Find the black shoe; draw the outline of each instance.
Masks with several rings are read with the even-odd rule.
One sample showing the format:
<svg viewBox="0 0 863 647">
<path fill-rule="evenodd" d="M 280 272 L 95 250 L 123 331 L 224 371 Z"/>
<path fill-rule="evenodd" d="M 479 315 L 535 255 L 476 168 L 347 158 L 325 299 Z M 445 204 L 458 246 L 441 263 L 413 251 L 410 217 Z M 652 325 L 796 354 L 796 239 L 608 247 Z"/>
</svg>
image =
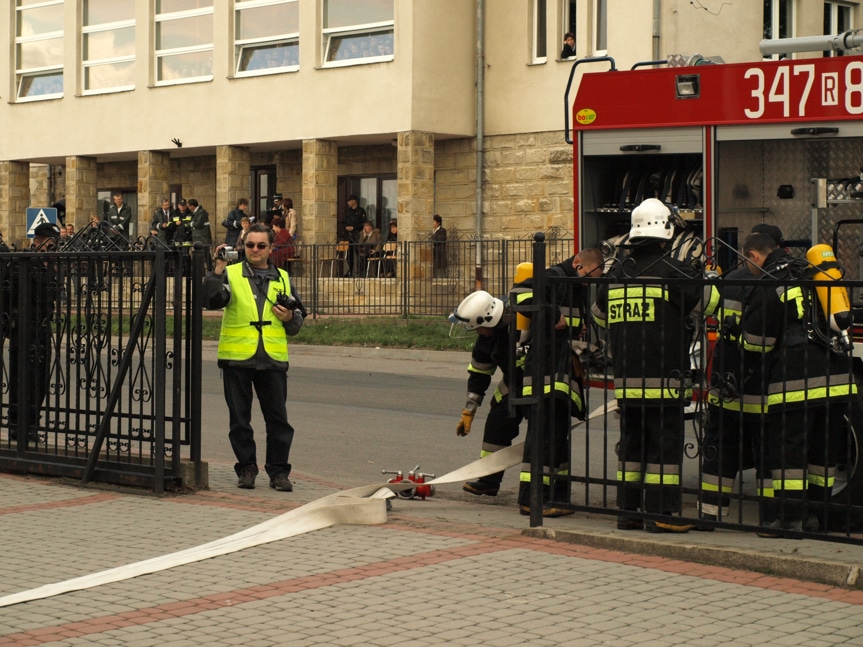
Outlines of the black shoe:
<svg viewBox="0 0 863 647">
<path fill-rule="evenodd" d="M 278 491 L 287 492 L 293 492 L 293 486 L 287 474 L 278 474 L 270 480 L 270 487 Z"/>
<path fill-rule="evenodd" d="M 619 516 L 617 522 L 617 529 L 626 531 L 629 530 L 640 530 L 644 528 L 644 520 L 639 518 L 634 518 L 626 516 Z"/>
<path fill-rule="evenodd" d="M 803 530 L 803 520 L 785 520 L 785 522 L 781 522 L 777 519 L 763 526 L 760 530 L 756 531 L 757 536 L 764 538 L 780 538 L 785 536 L 785 531 L 799 532 Z"/>
<path fill-rule="evenodd" d="M 245 467 L 238 473 L 238 488 L 247 489 L 255 489 L 255 482 L 257 474 L 257 470 L 253 467 Z"/>
<path fill-rule="evenodd" d="M 649 533 L 687 533 L 694 527 L 690 524 L 680 523 L 671 524 L 671 523 L 651 521 L 647 521 L 645 524 L 645 530 Z"/>
<path fill-rule="evenodd" d="M 500 484 L 481 480 L 463 483 L 463 491 L 476 495 L 497 496 Z"/>
<path fill-rule="evenodd" d="M 698 523 L 700 524 L 695 525 L 692 529 L 696 531 L 709 532 L 713 532 L 715 529 L 715 527 L 711 525 Z M 700 515 L 700 520 L 708 522 L 717 522 L 718 520 L 717 515 L 707 514 Z"/>
</svg>

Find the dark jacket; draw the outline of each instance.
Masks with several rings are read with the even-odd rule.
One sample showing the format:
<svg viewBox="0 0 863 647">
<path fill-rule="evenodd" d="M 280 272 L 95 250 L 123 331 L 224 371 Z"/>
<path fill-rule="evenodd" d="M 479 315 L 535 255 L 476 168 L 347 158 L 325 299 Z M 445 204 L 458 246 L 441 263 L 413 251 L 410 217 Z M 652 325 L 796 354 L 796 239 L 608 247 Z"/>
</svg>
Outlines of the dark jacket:
<svg viewBox="0 0 863 647">
<path fill-rule="evenodd" d="M 239 208 L 234 208 L 222 222 L 221 225 L 228 230 L 225 237 L 225 243 L 227 246 L 236 247 L 239 236 L 242 228 L 240 220 L 247 215 Z"/>
<path fill-rule="evenodd" d="M 767 401 L 769 412 L 800 409 L 827 400 L 844 400 L 856 393 L 848 354 L 833 353 L 828 344 L 809 336 L 808 330 L 819 327 L 827 328 L 813 288 L 798 284 L 812 277 L 807 261 L 793 258 L 785 249 L 779 248 L 768 255 L 763 267 L 764 273 L 753 291 L 743 314 L 742 337 L 744 352 L 755 354 L 752 363 L 766 360 L 768 367 Z"/>
<path fill-rule="evenodd" d="M 210 225 L 209 216 L 208 212 L 199 206 L 192 212 L 191 228 L 192 230 L 192 243 L 199 242 L 209 246 L 212 244 L 212 233 Z"/>
<path fill-rule="evenodd" d="M 492 378 L 498 368 L 502 371 L 502 377 L 495 390 L 494 397 L 495 401 L 500 401 L 512 388 L 519 389 L 521 385 L 523 359 L 517 362 L 516 370 L 518 375 L 513 376 L 509 375 L 510 363 L 510 357 L 512 350 L 510 342 L 508 317 L 506 318 L 493 331 L 493 335 L 489 337 L 478 335 L 473 347 L 471 355 L 471 361 L 468 367 L 468 393 L 479 396 L 478 401 L 482 401 L 491 383 Z"/>
<path fill-rule="evenodd" d="M 158 231 L 157 238 L 166 245 L 170 243 L 169 233 L 173 228 L 173 221 L 178 212 L 174 207 L 169 207 L 166 215 L 162 208 L 157 208 L 154 212 L 150 224 L 150 231 L 154 230 Z"/>
<path fill-rule="evenodd" d="M 348 240 L 355 242 L 359 239 L 363 223 L 367 218 L 366 212 L 363 208 L 358 206 L 356 209 L 346 208 L 344 227 L 353 226 L 353 232 L 346 232 Z"/>
</svg>

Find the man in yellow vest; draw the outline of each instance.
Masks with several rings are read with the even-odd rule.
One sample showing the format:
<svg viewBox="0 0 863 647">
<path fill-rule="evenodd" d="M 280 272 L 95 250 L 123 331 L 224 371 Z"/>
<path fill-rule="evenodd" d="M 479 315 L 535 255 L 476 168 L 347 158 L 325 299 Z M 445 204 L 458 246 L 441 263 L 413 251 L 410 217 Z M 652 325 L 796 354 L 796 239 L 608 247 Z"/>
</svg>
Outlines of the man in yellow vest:
<svg viewBox="0 0 863 647">
<path fill-rule="evenodd" d="M 253 489 L 258 471 L 255 443 L 251 423 L 252 387 L 257 396 L 266 425 L 266 452 L 265 469 L 270 479 L 270 487 L 280 491 L 290 492 L 294 488 L 289 478 L 291 467 L 288 461 L 294 430 L 288 421 L 286 408 L 288 359 L 288 337 L 296 335 L 301 328 L 305 314 L 301 303 L 292 292 L 288 273 L 270 261 L 274 237 L 273 231 L 262 224 L 253 224 L 244 238 L 245 256 L 244 261 L 229 265 L 220 245 L 215 250 L 214 269 L 204 277 L 204 306 L 209 309 L 224 308 L 218 351 L 218 365 L 222 371 L 225 397 L 229 412 L 229 438 L 237 460 L 235 467 L 240 488 Z"/>
</svg>

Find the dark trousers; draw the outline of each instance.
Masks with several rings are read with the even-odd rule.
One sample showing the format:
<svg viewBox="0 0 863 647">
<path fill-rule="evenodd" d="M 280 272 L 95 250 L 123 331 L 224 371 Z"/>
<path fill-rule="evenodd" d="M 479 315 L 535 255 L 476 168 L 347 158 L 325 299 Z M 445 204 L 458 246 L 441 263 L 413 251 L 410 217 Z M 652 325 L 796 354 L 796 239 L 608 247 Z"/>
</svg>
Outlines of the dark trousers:
<svg viewBox="0 0 863 647">
<path fill-rule="evenodd" d="M 684 415 L 682 403 L 673 402 L 662 406 L 642 406 L 636 403 L 630 404 L 621 403 L 621 433 L 618 454 L 622 475 L 618 488 L 617 503 L 619 508 L 627 510 L 643 510 L 647 512 L 671 514 L 680 511 L 681 503 L 680 473 L 683 455 Z"/>
<path fill-rule="evenodd" d="M 288 423 L 286 406 L 287 392 L 287 372 L 277 370 L 264 370 L 224 367 L 222 371 L 225 397 L 229 412 L 229 438 L 237 460 L 235 471 L 239 474 L 242 469 L 253 465 L 257 471 L 256 448 L 251 422 L 252 388 L 257 396 L 266 426 L 266 455 L 265 470 L 271 479 L 280 474 L 289 474 L 292 468 L 288 461 L 294 433 L 293 427 Z"/>
<path fill-rule="evenodd" d="M 522 407 L 516 407 L 514 416 L 509 416 L 508 405 L 508 396 L 504 396 L 498 401 L 493 400 L 484 428 L 482 448 L 482 457 L 511 446 L 514 439 L 518 436 L 520 424 L 524 417 Z M 478 480 L 500 485 L 504 475 L 504 471 L 482 477 Z"/>
</svg>

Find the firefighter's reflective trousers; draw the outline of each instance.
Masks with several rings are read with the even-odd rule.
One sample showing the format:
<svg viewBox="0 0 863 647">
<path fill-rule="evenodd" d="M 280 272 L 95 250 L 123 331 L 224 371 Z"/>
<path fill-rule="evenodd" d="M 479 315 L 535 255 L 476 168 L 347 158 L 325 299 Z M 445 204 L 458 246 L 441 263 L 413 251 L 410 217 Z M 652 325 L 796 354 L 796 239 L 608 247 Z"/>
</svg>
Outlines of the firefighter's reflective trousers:
<svg viewBox="0 0 863 647">
<path fill-rule="evenodd" d="M 621 417 L 620 426 L 621 432 L 618 450 L 618 483 L 617 504 L 620 509 L 670 514 L 681 510 L 681 488 L 680 477 L 683 453 L 684 427 L 684 406 L 682 400 L 666 400 L 661 404 L 654 404 L 649 400 L 622 400 L 620 404 Z"/>
<path fill-rule="evenodd" d="M 571 421 L 570 406 L 563 398 L 549 398 L 546 410 L 549 417 L 549 427 L 539 430 L 533 429 L 533 417 L 528 413 L 528 426 L 520 478 L 518 501 L 519 505 L 530 506 L 531 460 L 531 451 L 534 435 L 540 432 L 540 461 L 543 477 L 542 496 L 543 504 L 552 501 L 568 503 L 570 490 L 569 483 L 569 446 L 568 439 Z M 555 474 L 563 478 L 554 478 Z"/>
<path fill-rule="evenodd" d="M 518 436 L 520 424 L 524 418 L 525 407 L 516 407 L 514 416 L 509 416 L 508 405 L 508 394 L 502 395 L 499 387 L 492 402 L 485 424 L 481 452 L 481 458 L 500 450 L 511 446 L 514 439 Z M 502 471 L 497 473 L 481 477 L 480 481 L 497 484 L 499 486 L 505 473 Z"/>
</svg>

